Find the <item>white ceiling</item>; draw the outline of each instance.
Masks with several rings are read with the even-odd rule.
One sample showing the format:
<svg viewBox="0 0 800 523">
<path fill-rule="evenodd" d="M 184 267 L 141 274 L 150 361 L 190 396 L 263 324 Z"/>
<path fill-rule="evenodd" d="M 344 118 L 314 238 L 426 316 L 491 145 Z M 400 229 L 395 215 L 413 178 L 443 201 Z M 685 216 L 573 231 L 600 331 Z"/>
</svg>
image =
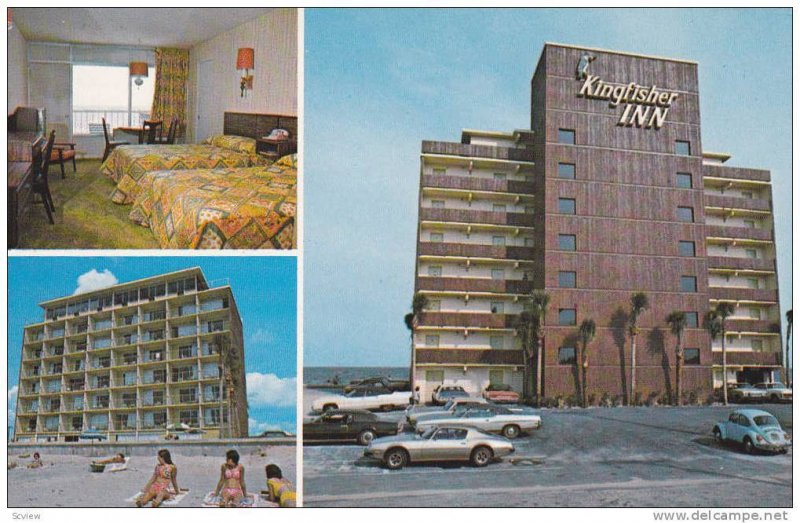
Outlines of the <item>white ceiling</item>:
<svg viewBox="0 0 800 523">
<path fill-rule="evenodd" d="M 28 41 L 45 41 L 90 44 L 108 44 L 155 47 L 159 46 L 188 48 L 269 12 L 272 8 L 51 8 L 12 8 L 14 22 Z"/>
</svg>

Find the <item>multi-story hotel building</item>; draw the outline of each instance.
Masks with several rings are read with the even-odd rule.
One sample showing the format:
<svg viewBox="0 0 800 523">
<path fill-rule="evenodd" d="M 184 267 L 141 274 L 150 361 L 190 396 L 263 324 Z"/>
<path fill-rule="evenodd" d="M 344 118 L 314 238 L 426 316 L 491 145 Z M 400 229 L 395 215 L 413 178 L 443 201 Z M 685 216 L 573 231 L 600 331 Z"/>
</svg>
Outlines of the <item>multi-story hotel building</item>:
<svg viewBox="0 0 800 523">
<path fill-rule="evenodd" d="M 51 300 L 40 304 L 44 311 L 44 321 L 25 326 L 14 436 L 16 441 L 78 441 L 81 434 L 95 431 L 113 441 L 163 438 L 169 429 L 181 438 L 247 437 L 248 425 L 242 325 L 230 285 L 210 286 L 198 267 L 117 285 L 100 290 Z"/>
<path fill-rule="evenodd" d="M 638 321 L 635 379 L 637 392 L 663 394 L 674 388 L 675 340 L 664 320 L 671 311 L 685 311 L 683 391 L 704 395 L 722 384 L 721 340 L 712 341 L 702 324 L 705 314 L 721 300 L 733 303 L 736 311 L 727 321 L 728 381 L 769 381 L 781 366 L 781 344 L 770 177 L 767 171 L 727 167 L 728 155 L 702 152 L 697 67 L 692 62 L 546 43 L 532 80 L 531 129 L 508 132 L 463 131 L 460 143 L 423 141 L 421 158 L 418 238 L 415 291 L 429 298 L 428 310 L 418 318 L 413 341 L 415 381 L 426 400 L 438 383 L 458 383 L 478 394 L 491 382 L 509 384 L 521 392 L 525 357 L 514 326 L 531 290 L 544 290 L 551 298 L 544 329 L 543 386 L 545 397 L 577 393 L 578 325 L 589 317 L 597 323 L 597 333 L 589 348 L 588 390 L 590 394 L 624 396 L 631 389 L 631 345 L 628 329 L 631 295 L 643 291 L 651 304 Z"/>
</svg>

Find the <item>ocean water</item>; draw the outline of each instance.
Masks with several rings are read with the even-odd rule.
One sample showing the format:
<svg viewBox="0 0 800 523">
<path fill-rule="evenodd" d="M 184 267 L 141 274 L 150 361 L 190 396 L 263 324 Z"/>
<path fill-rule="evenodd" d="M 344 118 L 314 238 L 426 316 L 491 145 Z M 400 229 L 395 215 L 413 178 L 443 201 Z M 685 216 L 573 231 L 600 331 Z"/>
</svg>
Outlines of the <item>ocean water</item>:
<svg viewBox="0 0 800 523">
<path fill-rule="evenodd" d="M 372 377 L 384 376 L 393 379 L 409 379 L 409 367 L 303 367 L 305 385 L 319 385 L 327 383 L 335 377 L 338 377 L 339 384 L 347 384 L 352 381 L 356 381 Z"/>
</svg>

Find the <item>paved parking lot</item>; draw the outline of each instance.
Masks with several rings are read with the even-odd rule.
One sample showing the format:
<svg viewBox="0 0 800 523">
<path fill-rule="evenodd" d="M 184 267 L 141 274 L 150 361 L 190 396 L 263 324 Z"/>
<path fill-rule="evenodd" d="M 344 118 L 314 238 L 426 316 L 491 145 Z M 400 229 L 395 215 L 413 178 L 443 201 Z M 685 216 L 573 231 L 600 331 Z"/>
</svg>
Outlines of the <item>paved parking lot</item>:
<svg viewBox="0 0 800 523">
<path fill-rule="evenodd" d="M 304 505 L 309 506 L 413 506 L 678 507 L 790 507 L 792 503 L 792 451 L 785 455 L 747 455 L 735 446 L 717 446 L 710 435 L 714 422 L 725 420 L 732 407 L 637 408 L 542 410 L 543 428 L 514 441 L 518 451 L 512 456 L 480 470 L 466 465 L 417 465 L 398 471 L 390 471 L 362 458 L 363 448 L 355 445 L 310 446 L 304 449 Z M 788 433 L 792 434 L 792 405 L 761 405 L 756 407 L 774 413 Z M 400 419 L 402 412 L 381 415 L 391 419 Z"/>
</svg>

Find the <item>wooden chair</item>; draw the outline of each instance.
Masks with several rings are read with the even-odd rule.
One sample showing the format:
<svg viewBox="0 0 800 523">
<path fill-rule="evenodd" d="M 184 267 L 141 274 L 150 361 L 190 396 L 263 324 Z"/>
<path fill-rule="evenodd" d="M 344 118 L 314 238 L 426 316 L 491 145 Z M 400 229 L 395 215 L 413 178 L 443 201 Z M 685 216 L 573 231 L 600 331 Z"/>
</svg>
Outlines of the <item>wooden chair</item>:
<svg viewBox="0 0 800 523">
<path fill-rule="evenodd" d="M 161 137 L 161 130 L 163 126 L 163 121 L 153 121 L 145 120 L 143 123 L 143 130 L 140 134 L 140 145 L 144 141 L 145 144 L 157 144 Z"/>
<path fill-rule="evenodd" d="M 73 172 L 77 172 L 76 165 L 76 158 L 75 143 L 63 142 L 55 142 L 53 151 L 50 160 L 50 164 L 59 164 L 61 169 L 62 179 L 65 179 L 65 172 L 64 163 L 71 161 L 73 166 Z M 66 125 L 62 124 L 51 124 L 50 126 L 51 130 L 60 132 L 64 136 L 68 136 L 68 130 Z"/>
<path fill-rule="evenodd" d="M 155 143 L 162 144 L 175 144 L 176 135 L 178 124 L 178 117 L 173 117 L 170 123 L 167 136 L 158 138 Z"/>
<path fill-rule="evenodd" d="M 48 172 L 53 150 L 55 138 L 55 131 L 51 131 L 44 150 L 41 155 L 33 159 L 34 171 L 34 178 L 32 184 L 32 191 L 39 195 L 44 206 L 50 223 L 54 224 L 53 213 L 55 208 L 49 188 L 48 179 Z"/>
<path fill-rule="evenodd" d="M 105 118 L 102 118 L 102 123 L 103 131 L 105 142 L 105 148 L 102 160 L 103 163 L 107 158 L 111 151 L 118 146 L 123 145 L 130 145 L 130 142 L 114 141 L 109 139 L 108 129 Z"/>
</svg>

